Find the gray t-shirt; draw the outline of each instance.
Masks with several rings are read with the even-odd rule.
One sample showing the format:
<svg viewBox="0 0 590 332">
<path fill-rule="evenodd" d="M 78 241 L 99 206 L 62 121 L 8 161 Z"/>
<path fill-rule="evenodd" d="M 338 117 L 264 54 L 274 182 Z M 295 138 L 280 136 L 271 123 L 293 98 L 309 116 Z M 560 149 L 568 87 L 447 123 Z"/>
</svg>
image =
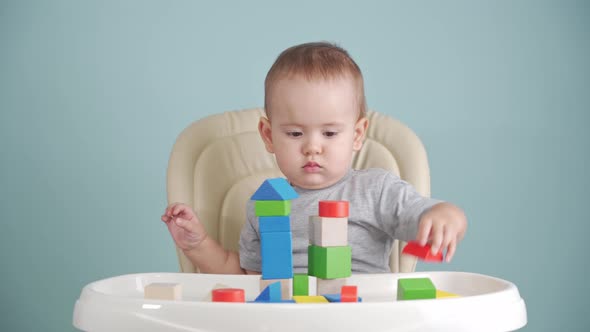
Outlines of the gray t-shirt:
<svg viewBox="0 0 590 332">
<path fill-rule="evenodd" d="M 307 272 L 308 227 L 309 216 L 318 215 L 318 202 L 322 200 L 349 200 L 348 241 L 352 249 L 352 271 L 359 273 L 370 273 L 389 272 L 389 256 L 394 239 L 406 241 L 415 239 L 421 214 L 440 201 L 422 196 L 409 184 L 401 179 L 390 171 L 375 168 L 362 170 L 350 170 L 340 181 L 329 187 L 317 190 L 294 188 L 300 196 L 291 202 L 291 215 L 290 213 L 293 253 L 293 267 L 295 272 L 302 273 Z M 242 229 L 239 245 L 240 264 L 243 269 L 261 272 L 260 234 L 258 220 L 254 212 L 254 201 L 249 201 L 247 207 L 247 221 Z"/>
</svg>

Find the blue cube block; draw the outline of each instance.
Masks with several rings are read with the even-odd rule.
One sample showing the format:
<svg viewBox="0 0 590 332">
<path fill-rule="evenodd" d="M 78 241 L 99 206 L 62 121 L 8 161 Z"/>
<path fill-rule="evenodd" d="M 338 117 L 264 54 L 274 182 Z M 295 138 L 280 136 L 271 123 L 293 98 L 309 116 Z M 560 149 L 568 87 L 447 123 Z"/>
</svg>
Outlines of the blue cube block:
<svg viewBox="0 0 590 332">
<path fill-rule="evenodd" d="M 262 232 L 261 237 L 262 275 L 262 279 L 287 279 L 293 277 L 292 248 L 292 236 L 291 232 L 274 232 L 268 233 Z"/>
<path fill-rule="evenodd" d="M 291 232 L 290 221 L 290 216 L 265 216 L 263 217 L 259 217 L 259 230 L 261 233 L 266 232 Z"/>
</svg>

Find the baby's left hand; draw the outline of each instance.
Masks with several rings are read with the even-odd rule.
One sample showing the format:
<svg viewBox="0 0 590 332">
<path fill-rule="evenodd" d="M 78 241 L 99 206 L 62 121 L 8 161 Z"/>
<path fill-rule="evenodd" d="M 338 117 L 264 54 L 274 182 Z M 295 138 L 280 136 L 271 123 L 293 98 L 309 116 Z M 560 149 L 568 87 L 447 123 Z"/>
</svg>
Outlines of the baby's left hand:
<svg viewBox="0 0 590 332">
<path fill-rule="evenodd" d="M 430 242 L 432 254 L 436 254 L 441 250 L 446 250 L 446 261 L 450 262 L 455 252 L 458 243 L 464 236 L 467 226 L 467 222 L 465 214 L 461 209 L 454 205 L 449 203 L 444 202 L 434 205 L 432 208 L 422 215 L 418 228 L 418 232 L 416 240 L 423 246 Z"/>
</svg>

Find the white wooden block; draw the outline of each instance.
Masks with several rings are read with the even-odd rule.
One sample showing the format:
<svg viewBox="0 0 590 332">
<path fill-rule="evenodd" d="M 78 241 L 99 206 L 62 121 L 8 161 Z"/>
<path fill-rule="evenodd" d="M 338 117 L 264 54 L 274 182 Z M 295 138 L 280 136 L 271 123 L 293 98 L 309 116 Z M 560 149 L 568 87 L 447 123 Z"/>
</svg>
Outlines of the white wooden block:
<svg viewBox="0 0 590 332">
<path fill-rule="evenodd" d="M 311 245 L 326 247 L 333 246 L 344 246 L 348 245 L 348 218 L 335 218 L 329 217 L 309 216 L 309 240 Z"/>
<path fill-rule="evenodd" d="M 331 279 L 326 279 L 316 278 L 317 286 L 317 295 L 332 294 L 340 294 L 342 286 L 346 285 L 347 278 Z"/>
<path fill-rule="evenodd" d="M 161 300 L 181 300 L 181 285 L 177 283 L 151 283 L 144 287 L 144 299 Z"/>
<path fill-rule="evenodd" d="M 292 289 L 293 279 L 262 279 L 261 277 L 260 282 L 260 292 L 261 292 L 269 285 L 276 282 L 280 282 L 281 284 L 281 299 L 286 300 L 292 299 L 293 290 Z"/>
<path fill-rule="evenodd" d="M 318 295 L 317 292 L 317 278 L 314 276 L 308 276 L 308 281 L 309 295 L 312 296 Z"/>
</svg>

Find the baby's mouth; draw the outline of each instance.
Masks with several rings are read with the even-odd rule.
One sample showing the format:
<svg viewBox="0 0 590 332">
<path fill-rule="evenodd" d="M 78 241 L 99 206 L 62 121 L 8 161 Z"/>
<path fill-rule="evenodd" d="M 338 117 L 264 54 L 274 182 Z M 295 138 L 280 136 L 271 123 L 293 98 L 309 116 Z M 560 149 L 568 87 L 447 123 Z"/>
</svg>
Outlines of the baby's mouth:
<svg viewBox="0 0 590 332">
<path fill-rule="evenodd" d="M 302 168 L 307 172 L 311 172 L 309 173 L 318 172 L 322 167 L 317 163 L 312 161 L 308 161 Z"/>
</svg>

